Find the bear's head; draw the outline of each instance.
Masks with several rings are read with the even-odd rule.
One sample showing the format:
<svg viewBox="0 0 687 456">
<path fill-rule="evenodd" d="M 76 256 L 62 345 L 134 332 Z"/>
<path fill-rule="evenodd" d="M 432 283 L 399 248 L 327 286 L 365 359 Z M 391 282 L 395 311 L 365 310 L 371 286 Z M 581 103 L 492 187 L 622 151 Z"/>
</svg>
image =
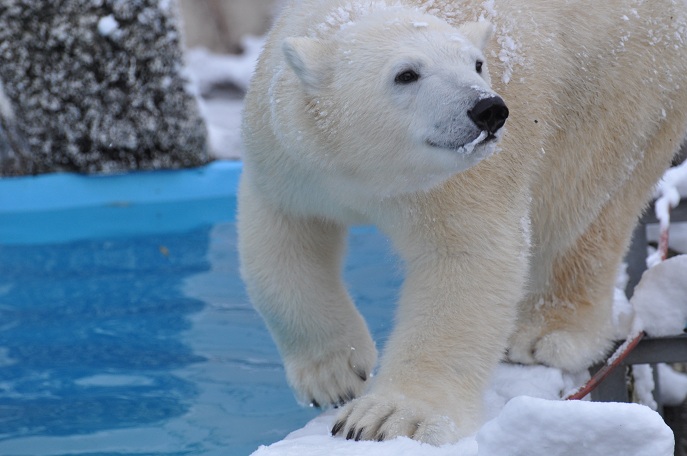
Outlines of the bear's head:
<svg viewBox="0 0 687 456">
<path fill-rule="evenodd" d="M 456 173 L 474 166 L 493 152 L 509 111 L 505 103 L 492 89 L 483 51 L 493 31 L 488 22 L 469 22 L 457 28 L 438 18 L 410 8 L 386 7 L 365 14 L 350 22 L 331 29 L 330 33 L 312 37 L 291 37 L 283 42 L 282 49 L 287 62 L 295 75 L 306 119 L 317 132 L 318 144 L 311 147 L 326 149 L 316 159 L 329 170 L 335 170 L 355 184 L 382 196 L 387 196 L 430 189 Z"/>
</svg>

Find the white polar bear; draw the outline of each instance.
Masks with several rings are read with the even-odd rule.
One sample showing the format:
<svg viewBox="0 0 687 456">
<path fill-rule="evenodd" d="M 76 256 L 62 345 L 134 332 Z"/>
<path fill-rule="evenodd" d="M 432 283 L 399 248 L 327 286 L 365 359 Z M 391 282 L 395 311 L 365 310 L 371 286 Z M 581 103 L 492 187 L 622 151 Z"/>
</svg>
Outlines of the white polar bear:
<svg viewBox="0 0 687 456">
<path fill-rule="evenodd" d="M 288 379 L 301 401 L 322 406 L 342 404 L 366 392 L 342 409 L 332 432 L 353 439 L 385 439 L 403 435 L 438 445 L 473 432 L 479 424 L 483 388 L 504 353 L 514 362 L 541 363 L 578 372 L 605 354 L 614 335 L 610 326 L 613 282 L 634 225 L 655 184 L 687 131 L 687 3 L 668 0 L 507 0 L 495 1 L 441 0 L 294 0 L 287 4 L 270 34 L 246 100 L 244 134 L 247 149 L 239 197 L 239 242 L 242 273 L 252 300 L 266 322 L 283 357 Z M 372 222 L 388 235 L 403 258 L 407 275 L 400 298 L 396 327 L 386 346 L 379 371 L 371 380 L 377 354 L 364 320 L 356 310 L 340 278 L 347 224 Z"/>
</svg>

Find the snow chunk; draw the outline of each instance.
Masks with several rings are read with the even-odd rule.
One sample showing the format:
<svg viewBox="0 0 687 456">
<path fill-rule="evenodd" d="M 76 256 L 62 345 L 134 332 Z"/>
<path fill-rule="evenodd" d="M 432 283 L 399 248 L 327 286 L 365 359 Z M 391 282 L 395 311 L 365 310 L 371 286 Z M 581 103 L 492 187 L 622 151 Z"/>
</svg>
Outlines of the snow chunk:
<svg viewBox="0 0 687 456">
<path fill-rule="evenodd" d="M 635 309 L 637 317 L 641 322 L 645 331 L 650 335 L 655 337 L 682 334 L 687 324 L 687 276 L 687 255 L 682 254 L 666 260 L 645 271 L 639 283 L 635 289 L 631 302 Z"/>
<path fill-rule="evenodd" d="M 659 389 L 662 401 L 664 405 L 673 406 L 677 406 L 683 403 L 687 397 L 687 375 L 683 373 L 675 371 L 673 368 L 665 364 L 659 364 L 657 365 L 659 377 Z"/>
<path fill-rule="evenodd" d="M 97 27 L 98 31 L 101 36 L 107 37 L 111 35 L 119 29 L 119 22 L 115 19 L 113 15 L 109 15 L 101 18 L 98 22 Z"/>
<path fill-rule="evenodd" d="M 575 375 L 563 372 L 559 369 L 538 365 L 528 366 L 503 363 L 498 366 L 492 377 L 490 385 L 485 395 L 486 415 L 487 420 L 496 417 L 505 404 L 513 398 L 519 396 L 528 396 L 542 399 L 559 400 L 569 392 L 574 390 L 589 379 L 589 374 L 585 372 Z"/>
<path fill-rule="evenodd" d="M 577 456 L 583 454 L 587 456 L 632 455 L 672 456 L 674 441 L 672 432 L 657 413 L 642 405 L 615 403 L 598 403 L 582 401 L 552 401 L 522 396 L 509 401 L 497 418 L 485 424 L 477 434 L 478 456 L 520 455 L 537 456 Z"/>
<path fill-rule="evenodd" d="M 488 135 L 486 131 L 481 131 L 478 137 L 476 138 L 471 142 L 467 144 L 462 147 L 465 153 L 471 153 L 477 145 L 481 143 L 486 139 Z"/>
<path fill-rule="evenodd" d="M 687 161 L 686 161 L 677 166 L 668 169 L 662 178 L 657 188 L 657 191 L 654 197 L 660 197 L 670 193 L 672 189 L 676 189 L 679 195 L 687 196 Z M 671 204 L 677 205 L 679 198 L 678 201 L 671 200 Z M 674 199 L 674 193 L 670 196 Z"/>
<path fill-rule="evenodd" d="M 632 366 L 632 373 L 634 380 L 634 386 L 635 394 L 639 403 L 645 405 L 653 410 L 657 410 L 658 406 L 654 398 L 653 393 L 655 389 L 655 385 L 653 373 L 653 368 L 648 364 L 642 364 Z"/>
</svg>

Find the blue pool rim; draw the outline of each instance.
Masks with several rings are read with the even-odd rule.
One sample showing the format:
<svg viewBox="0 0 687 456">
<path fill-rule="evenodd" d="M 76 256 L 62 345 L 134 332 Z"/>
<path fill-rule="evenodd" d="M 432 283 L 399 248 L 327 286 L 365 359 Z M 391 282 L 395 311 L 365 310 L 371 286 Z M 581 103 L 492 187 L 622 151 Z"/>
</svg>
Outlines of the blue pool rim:
<svg viewBox="0 0 687 456">
<path fill-rule="evenodd" d="M 236 197 L 242 165 L 239 161 L 215 161 L 202 167 L 176 170 L 141 171 L 112 175 L 86 175 L 71 173 L 58 173 L 32 176 L 0 178 L 0 245 L 54 243 L 132 235 L 182 231 L 195 228 L 201 225 L 235 221 Z"/>
<path fill-rule="evenodd" d="M 229 197 L 235 197 L 242 165 L 240 161 L 223 161 L 219 160 L 198 168 L 171 170 L 143 171 L 112 175 L 86 175 L 71 173 L 59 173 L 30 176 L 0 178 L 0 213 L 47 211 L 99 206 L 160 203 Z"/>
</svg>

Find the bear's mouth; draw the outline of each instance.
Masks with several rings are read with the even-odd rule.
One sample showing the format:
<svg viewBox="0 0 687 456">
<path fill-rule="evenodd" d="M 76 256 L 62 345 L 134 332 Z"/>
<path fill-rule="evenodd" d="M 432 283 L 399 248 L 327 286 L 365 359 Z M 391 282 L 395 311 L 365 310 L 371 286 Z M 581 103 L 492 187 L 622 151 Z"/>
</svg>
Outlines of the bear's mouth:
<svg viewBox="0 0 687 456">
<path fill-rule="evenodd" d="M 492 142 L 498 139 L 496 135 L 490 132 L 485 131 L 481 131 L 479 135 L 474 139 L 466 143 L 462 143 L 447 141 L 435 141 L 431 139 L 426 139 L 426 144 L 432 147 L 458 151 L 463 150 L 469 153 L 477 146 Z"/>
</svg>

